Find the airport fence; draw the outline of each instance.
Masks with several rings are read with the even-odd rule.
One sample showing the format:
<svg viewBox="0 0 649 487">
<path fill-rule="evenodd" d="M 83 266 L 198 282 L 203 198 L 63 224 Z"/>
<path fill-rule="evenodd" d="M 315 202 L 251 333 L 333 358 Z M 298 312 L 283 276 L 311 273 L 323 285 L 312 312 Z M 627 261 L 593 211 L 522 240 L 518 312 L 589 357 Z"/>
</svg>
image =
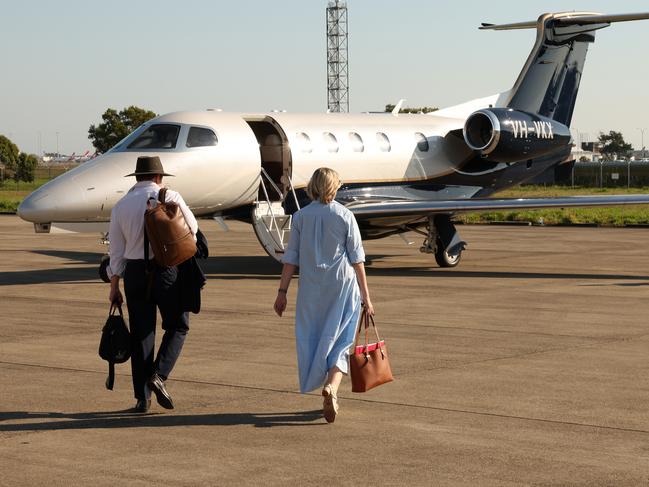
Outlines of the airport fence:
<svg viewBox="0 0 649 487">
<path fill-rule="evenodd" d="M 576 162 L 573 167 L 568 178 L 558 181 L 557 184 L 574 186 L 598 188 L 633 187 L 649 187 L 649 162 L 633 161 L 603 161 L 601 162 Z"/>
<path fill-rule="evenodd" d="M 53 179 L 79 165 L 78 163 L 56 163 L 58 164 L 44 165 L 40 165 L 35 168 L 35 181 L 42 182 L 46 182 Z M 4 170 L 0 170 L 0 187 L 10 187 L 16 184 L 10 173 L 9 174 Z"/>
</svg>

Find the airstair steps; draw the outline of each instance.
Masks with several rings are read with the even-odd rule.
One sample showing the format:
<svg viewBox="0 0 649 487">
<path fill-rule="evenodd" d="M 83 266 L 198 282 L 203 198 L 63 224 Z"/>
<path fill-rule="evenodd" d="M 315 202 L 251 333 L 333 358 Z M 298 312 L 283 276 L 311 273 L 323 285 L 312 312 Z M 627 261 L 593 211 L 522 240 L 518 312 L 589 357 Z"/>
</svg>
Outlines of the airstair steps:
<svg viewBox="0 0 649 487">
<path fill-rule="evenodd" d="M 294 196 L 296 208 L 300 207 L 290 178 L 287 178 L 290 191 L 282 192 L 271 179 L 262 167 L 260 177 L 260 185 L 264 198 L 256 201 L 252 211 L 252 222 L 255 233 L 259 241 L 267 254 L 280 262 L 288 243 L 291 229 L 292 215 L 285 213 L 284 202 L 289 193 Z M 266 185 L 268 183 L 279 194 L 283 195 L 280 201 L 271 201 L 269 195 Z"/>
</svg>

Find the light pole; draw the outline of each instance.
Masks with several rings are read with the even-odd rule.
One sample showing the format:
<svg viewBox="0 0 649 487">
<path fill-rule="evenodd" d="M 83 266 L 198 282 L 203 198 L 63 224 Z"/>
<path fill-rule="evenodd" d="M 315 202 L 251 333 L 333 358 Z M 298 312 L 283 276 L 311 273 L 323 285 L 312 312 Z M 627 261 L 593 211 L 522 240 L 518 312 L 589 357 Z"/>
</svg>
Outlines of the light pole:
<svg viewBox="0 0 649 487">
<path fill-rule="evenodd" d="M 630 158 L 627 162 L 627 189 L 631 188 L 630 187 L 630 179 L 631 175 L 630 171 L 631 161 Z"/>
<path fill-rule="evenodd" d="M 645 152 L 644 139 L 644 130 L 645 132 L 646 128 L 637 128 L 641 133 L 641 145 L 642 157 L 640 158 L 644 159 L 646 156 Z"/>
<path fill-rule="evenodd" d="M 600 162 L 600 183 L 600 189 L 604 188 L 603 187 L 603 165 L 604 161 L 602 159 Z"/>
<path fill-rule="evenodd" d="M 57 160 L 59 157 L 59 133 L 57 130 L 56 135 L 56 148 L 57 146 L 56 155 Z"/>
</svg>

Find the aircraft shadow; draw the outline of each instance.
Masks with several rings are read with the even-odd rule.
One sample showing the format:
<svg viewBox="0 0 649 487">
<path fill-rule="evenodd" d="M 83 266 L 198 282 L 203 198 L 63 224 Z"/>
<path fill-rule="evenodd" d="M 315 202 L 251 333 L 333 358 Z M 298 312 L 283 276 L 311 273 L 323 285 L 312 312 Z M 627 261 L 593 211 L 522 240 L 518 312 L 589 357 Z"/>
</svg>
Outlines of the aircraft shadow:
<svg viewBox="0 0 649 487">
<path fill-rule="evenodd" d="M 366 271 L 368 276 L 422 277 L 467 278 L 473 277 L 478 278 L 511 279 L 572 279 L 595 280 L 617 280 L 636 281 L 649 280 L 649 276 L 637 276 L 614 274 L 596 274 L 548 272 L 526 272 L 482 271 L 446 270 L 434 267 L 401 267 L 379 268 L 368 267 Z M 627 285 L 644 285 L 639 283 L 628 283 Z"/>
<path fill-rule="evenodd" d="M 327 424 L 323 421 L 313 423 L 322 419 L 322 410 L 272 413 L 228 413 L 220 414 L 168 415 L 156 413 L 141 414 L 126 410 L 119 411 L 76 413 L 32 413 L 23 411 L 11 412 L 0 412 L 0 421 L 15 420 L 48 420 L 14 424 L 0 424 L 0 432 L 37 431 L 50 431 L 84 429 L 93 429 L 159 427 L 192 426 L 223 426 L 246 425 L 262 428 L 280 426 L 311 426 L 321 424 Z"/>
<path fill-rule="evenodd" d="M 99 280 L 97 265 L 90 267 L 65 268 L 51 269 L 45 269 L 25 271 L 0 272 L 0 286 L 17 285 L 43 284 L 48 283 L 73 282 Z"/>
<path fill-rule="evenodd" d="M 368 276 L 467 278 L 471 277 L 503 279 L 558 279 L 611 280 L 636 281 L 649 280 L 649 276 L 634 276 L 614 274 L 598 274 L 547 272 L 532 273 L 528 272 L 468 271 L 459 269 L 447 270 L 431 266 L 409 267 L 375 267 L 371 262 L 395 256 L 378 254 L 367 255 L 366 270 Z M 50 250 L 31 250 L 32 253 L 69 260 L 64 265 L 84 263 L 89 265 L 81 267 L 0 272 L 0 286 L 38 284 L 64 282 L 99 281 L 97 269 L 102 253 Z M 199 264 L 209 280 L 263 279 L 274 280 L 281 276 L 282 264 L 267 256 L 214 256 L 207 259 L 200 259 Z M 642 283 L 627 283 L 619 285 L 635 286 L 646 285 Z"/>
<path fill-rule="evenodd" d="M 24 271 L 16 271 L 0 272 L 0 286 L 15 285 L 46 284 L 44 283 L 71 282 L 99 280 L 97 269 L 102 255 L 102 253 L 50 250 L 32 250 L 31 253 L 64 259 L 68 262 L 61 263 L 64 266 L 83 264 L 88 264 L 88 266 L 69 268 L 39 269 Z"/>
<path fill-rule="evenodd" d="M 208 279 L 245 279 L 256 278 L 276 279 L 281 275 L 282 265 L 270 257 L 266 256 L 214 256 L 207 259 L 200 259 L 197 261 Z"/>
<path fill-rule="evenodd" d="M 282 269 L 282 264 L 267 256 L 215 256 L 207 259 L 198 261 L 208 279 L 248 279 L 252 278 L 259 279 L 276 279 L 280 277 Z M 387 255 L 367 255 L 369 261 L 381 259 L 387 257 Z"/>
<path fill-rule="evenodd" d="M 33 250 L 29 252 L 36 254 L 69 260 L 66 265 L 84 263 L 98 266 L 101 259 L 104 254 L 105 253 L 71 251 L 61 250 Z"/>
</svg>

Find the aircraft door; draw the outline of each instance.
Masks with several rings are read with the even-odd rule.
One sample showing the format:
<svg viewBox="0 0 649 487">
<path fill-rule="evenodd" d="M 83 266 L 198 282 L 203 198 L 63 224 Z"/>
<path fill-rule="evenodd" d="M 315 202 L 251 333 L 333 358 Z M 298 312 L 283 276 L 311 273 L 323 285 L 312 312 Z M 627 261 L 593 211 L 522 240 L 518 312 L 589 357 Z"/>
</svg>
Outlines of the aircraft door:
<svg viewBox="0 0 649 487">
<path fill-rule="evenodd" d="M 261 167 L 268 176 L 261 175 L 265 179 L 269 202 L 283 202 L 290 190 L 291 164 L 291 155 L 286 136 L 277 122 L 268 116 L 261 120 L 246 120 L 258 140 L 261 160 Z M 260 187 L 259 200 L 267 198 Z"/>
<path fill-rule="evenodd" d="M 273 258 L 280 261 L 286 247 L 290 235 L 292 219 L 291 213 L 298 205 L 296 201 L 289 212 L 286 204 L 292 192 L 291 187 L 291 180 L 292 158 L 285 133 L 277 122 L 270 117 L 264 117 L 260 119 L 250 119 L 246 120 L 253 131 L 259 144 L 261 167 L 260 185 L 257 200 L 253 208 L 251 218 L 255 233 L 264 250 Z"/>
</svg>

